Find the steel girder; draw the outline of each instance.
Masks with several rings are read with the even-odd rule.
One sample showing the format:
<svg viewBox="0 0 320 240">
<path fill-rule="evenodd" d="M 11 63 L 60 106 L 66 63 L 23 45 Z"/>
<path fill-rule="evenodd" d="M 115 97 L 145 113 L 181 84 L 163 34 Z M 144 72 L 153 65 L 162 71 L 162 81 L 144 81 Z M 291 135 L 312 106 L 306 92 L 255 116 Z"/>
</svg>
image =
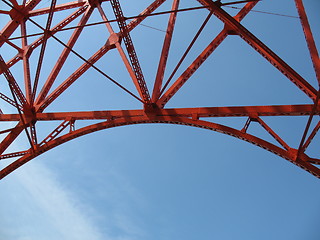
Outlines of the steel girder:
<svg viewBox="0 0 320 240">
<path fill-rule="evenodd" d="M 2 10 L 2 13 L 9 15 L 11 19 L 1 32 L 0 46 L 6 44 L 18 52 L 4 61 L 0 51 L 0 72 L 6 80 L 13 97 L 8 97 L 8 93 L 0 92 L 1 99 L 10 104 L 16 111 L 0 114 L 0 123 L 13 122 L 16 126 L 0 129 L 0 134 L 3 138 L 0 144 L 0 160 L 13 159 L 12 163 L 0 170 L 1 179 L 30 160 L 55 147 L 78 137 L 101 130 L 119 126 L 148 123 L 160 123 L 177 124 L 203 128 L 226 134 L 251 143 L 276 154 L 320 178 L 319 159 L 308 155 L 307 150 L 320 128 L 320 121 L 311 127 L 311 123 L 320 112 L 319 99 L 320 93 L 305 79 L 286 62 L 258 38 L 240 23 L 259 1 L 239 1 L 245 4 L 236 15 L 232 16 L 223 9 L 224 3 L 210 0 L 197 0 L 202 5 L 182 10 L 178 5 L 183 1 L 173 0 L 169 11 L 155 12 L 167 0 L 156 0 L 134 17 L 126 17 L 118 0 L 110 0 L 110 6 L 114 13 L 115 19 L 108 19 L 103 4 L 109 0 L 85 0 L 57 5 L 52 0 L 49 7 L 37 8 L 41 0 L 24 1 L 20 4 L 3 0 L 9 10 Z M 229 35 L 238 35 L 308 96 L 311 103 L 296 105 L 242 106 L 183 108 L 165 108 L 166 104 L 181 88 Z M 57 101 L 74 83 L 91 69 L 95 70 L 142 104 L 141 109 L 125 110 L 66 112 L 52 111 L 46 112 L 47 108 Z M 165 14 L 169 15 L 166 32 L 161 49 L 160 58 L 153 84 L 153 89 L 149 91 L 135 47 L 135 43 L 129 34 L 137 27 L 142 26 L 142 22 L 147 18 Z M 165 83 L 163 82 L 176 26 L 177 12 L 194 10 L 207 8 L 209 14 L 178 63 L 173 73 Z M 310 116 L 298 148 L 293 148 L 273 129 L 264 121 L 264 117 L 275 117 L 278 116 Z M 170 84 L 171 80 L 207 24 L 213 13 L 224 25 L 223 29 L 178 77 Z M 113 49 L 117 49 L 119 55 L 137 91 L 130 90 L 101 70 L 96 64 Z M 105 24 L 110 36 L 90 57 L 84 57 L 75 50 L 75 46 L 81 37 L 85 28 Z M 319 83 L 320 62 L 318 53 L 302 0 L 295 1 L 315 72 Z M 41 82 L 40 77 L 47 48 L 47 42 L 53 39 L 64 47 L 46 80 Z M 56 80 L 71 55 L 78 57 L 83 63 L 59 84 Z M 248 132 L 251 121 L 259 124 L 278 144 L 272 143 Z M 215 118 L 234 118 L 247 120 L 242 128 L 238 129 L 213 122 Z M 9 148 L 24 131 L 31 146 L 19 151 L 13 151 Z M 45 137 L 38 138 L 38 122 L 58 121 L 59 125 L 51 129 Z M 62 19 L 53 27 L 51 27 L 53 17 L 56 13 L 72 9 L 76 10 Z M 21 61 L 24 74 L 22 82 L 17 80 L 11 70 Z M 36 49 L 41 49 L 37 62 L 35 74 L 31 72 L 30 66 Z M 59 39 L 58 34 L 66 30 L 73 31 L 66 42 Z M 95 10 L 99 12 L 102 22 L 88 23 Z M 47 16 L 45 27 L 32 19 L 37 16 Z M 28 33 L 28 24 L 32 24 L 41 29 L 39 33 Z M 77 128 L 75 122 L 84 122 L 85 127 Z M 118 23 L 118 31 L 113 29 L 112 22 Z M 71 23 L 76 21 L 80 18 L 76 26 L 69 27 Z M 92 124 L 86 120 L 95 120 L 100 122 Z M 16 39 L 21 39 L 21 47 L 17 43 Z M 13 35 L 20 29 L 20 36 Z M 28 43 L 32 37 L 38 38 Z M 152 92 L 151 98 L 148 92 Z"/>
</svg>

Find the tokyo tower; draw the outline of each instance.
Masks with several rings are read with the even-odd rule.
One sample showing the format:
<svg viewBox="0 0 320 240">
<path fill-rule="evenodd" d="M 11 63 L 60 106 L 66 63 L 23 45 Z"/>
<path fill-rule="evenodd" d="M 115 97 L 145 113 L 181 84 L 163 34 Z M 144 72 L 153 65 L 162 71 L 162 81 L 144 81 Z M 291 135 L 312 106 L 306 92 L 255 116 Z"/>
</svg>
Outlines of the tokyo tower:
<svg viewBox="0 0 320 240">
<path fill-rule="evenodd" d="M 80 0 L 71 2 L 55 0 L 1 0 L 0 14 L 1 18 L 0 48 L 0 141 L 1 179 L 41 154 L 73 139 L 98 131 L 119 126 L 152 123 L 185 125 L 219 132 L 248 142 L 273 153 L 319 178 L 320 174 L 320 157 L 314 149 L 319 149 L 320 107 L 320 60 L 310 22 L 302 0 L 292 1 L 296 9 L 296 16 L 272 16 L 276 13 L 259 11 L 267 4 L 277 4 L 270 1 L 251 0 L 239 1 L 226 1 L 200 0 L 196 1 L 168 0 L 132 1 L 108 0 Z M 267 25 L 270 17 L 282 19 L 295 18 L 294 24 L 300 35 L 295 36 L 303 41 L 301 46 L 292 46 L 294 50 L 306 49 L 305 56 L 309 59 L 307 63 L 298 57 L 282 57 L 283 52 L 297 41 L 289 39 L 280 49 L 274 45 L 278 35 L 270 32 L 275 26 L 268 28 L 258 28 L 261 22 Z M 301 134 L 298 139 L 285 138 L 274 122 L 281 117 L 288 122 L 288 132 L 298 128 L 291 119 L 301 118 L 305 120 L 303 127 L 298 129 Z M 313 73 L 308 75 L 298 68 L 300 64 L 308 64 Z M 273 89 L 273 94 L 260 101 L 257 97 L 266 95 L 264 87 Z M 285 97 L 292 89 L 297 92 L 298 98 Z M 281 29 L 281 34 L 290 36 L 293 29 Z M 267 66 L 265 72 L 256 69 L 260 62 Z M 252 55 L 257 63 L 245 63 Z M 274 74 L 280 79 L 267 79 Z M 238 65 L 242 66 L 243 73 L 238 72 Z M 278 102 L 276 95 L 285 99 Z M 291 88 L 285 89 L 282 84 L 287 84 Z M 235 63 L 235 56 L 242 60 Z"/>
</svg>

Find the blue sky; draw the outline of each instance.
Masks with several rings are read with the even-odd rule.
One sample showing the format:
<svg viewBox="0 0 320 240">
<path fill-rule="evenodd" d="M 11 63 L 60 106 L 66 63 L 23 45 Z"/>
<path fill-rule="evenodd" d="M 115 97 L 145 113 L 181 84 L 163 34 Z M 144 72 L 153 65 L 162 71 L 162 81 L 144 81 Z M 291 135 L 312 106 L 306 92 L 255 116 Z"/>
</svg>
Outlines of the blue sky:
<svg viewBox="0 0 320 240">
<path fill-rule="evenodd" d="M 213 239 L 226 240 L 277 239 L 286 240 L 319 240 L 320 203 L 319 179 L 275 155 L 248 143 L 222 134 L 192 127 L 160 124 L 148 124 L 113 128 L 94 133 L 71 141 L 38 157 L 3 179 L 0 184 L 0 239 L 15 240 L 61 239 L 65 240 L 100 239 L 121 240 Z M 168 103 L 167 107 L 226 106 L 287 104 L 311 104 L 310 100 L 240 38 L 230 35 L 174 98 Z M 253 12 L 243 20 L 243 24 L 285 60 L 316 88 L 316 80 L 298 19 Z M 90 70 L 51 106 L 46 111 L 74 111 L 142 108 L 140 103 L 121 91 L 94 71 Z M 149 87 L 152 86 L 161 47 L 157 46 L 162 40 L 164 32 L 141 26 L 131 33 Z M 178 13 L 177 28 L 169 58 L 167 77 L 208 12 Z M 297 147 L 307 121 L 307 117 L 262 118 L 293 147 Z M 117 53 L 114 49 L 96 64 L 134 92 L 134 87 L 120 61 Z M 108 36 L 103 26 L 84 30 L 85 37 L 74 48 L 88 58 Z M 255 6 L 254 10 L 297 16 L 293 0 L 265 0 Z M 187 66 L 192 60 L 224 26 L 213 16 L 200 39 L 183 66 Z M 305 0 L 305 4 L 318 46 L 320 37 L 318 12 L 320 4 L 317 0 Z M 148 5 L 149 1 L 140 1 L 133 3 L 121 3 L 126 16 L 136 15 Z M 50 50 L 43 69 L 42 82 L 58 54 L 59 44 L 49 41 Z M 72 56 L 57 82 L 64 80 L 82 61 Z M 162 30 L 166 28 L 166 15 L 146 20 L 144 24 Z M 211 120 L 238 128 L 244 125 L 246 119 L 217 119 Z M 267 134 L 256 124 L 251 124 L 250 131 L 260 137 L 269 139 Z M 318 134 L 310 148 L 310 155 L 319 156 L 319 146 L 320 138 Z M 181 7 L 199 6 L 197 1 L 181 1 Z M 8 60 L 12 50 L 4 45 L 0 52 Z M 26 144 L 22 136 L 14 147 L 18 149 Z M 2 111 L 8 113 L 13 110 L 0 101 Z M 170 10 L 171 1 L 167 2 L 158 11 Z M 56 34 L 60 39 L 67 39 L 69 33 Z M 102 20 L 96 14 L 90 22 Z M 19 67 L 11 70 L 19 76 Z M 224 8 L 234 15 L 235 9 Z M 113 17 L 105 2 L 107 14 Z M 7 21 L 6 16 L 0 15 L 0 20 Z M 5 83 L 1 75 L 1 89 Z M 30 25 L 31 32 L 38 30 Z M 320 119 L 316 116 L 313 125 Z M 44 1 L 42 6 L 48 5 L 48 1 Z M 34 18 L 39 22 L 44 19 Z"/>
</svg>

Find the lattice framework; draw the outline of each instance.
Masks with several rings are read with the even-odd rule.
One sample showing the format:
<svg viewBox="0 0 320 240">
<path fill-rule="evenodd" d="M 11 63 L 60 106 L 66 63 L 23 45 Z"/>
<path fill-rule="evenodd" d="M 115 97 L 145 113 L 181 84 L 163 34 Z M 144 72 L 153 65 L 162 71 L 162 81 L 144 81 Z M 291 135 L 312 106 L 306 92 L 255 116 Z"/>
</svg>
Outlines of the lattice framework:
<svg viewBox="0 0 320 240">
<path fill-rule="evenodd" d="M 0 39 L 0 46 L 7 44 L 18 53 L 5 60 L 0 54 L 0 72 L 7 81 L 11 96 L 0 90 L 0 98 L 15 109 L 15 113 L 0 113 L 0 122 L 14 122 L 14 127 L 2 128 L 0 133 L 3 137 L 0 147 L 0 161 L 6 161 L 11 158 L 12 162 L 0 170 L 1 179 L 30 160 L 55 147 L 83 135 L 104 129 L 126 125 L 146 123 L 162 123 L 179 124 L 207 129 L 223 133 L 249 142 L 276 154 L 320 178 L 319 158 L 309 156 L 306 151 L 320 128 L 320 121 L 312 125 L 314 120 L 320 112 L 319 99 L 320 91 L 315 88 L 258 38 L 240 23 L 260 1 L 255 0 L 224 3 L 220 1 L 204 0 L 194 1 L 199 5 L 188 9 L 179 8 L 180 0 L 172 0 L 172 9 L 161 13 L 155 11 L 168 0 L 155 0 L 135 17 L 129 18 L 124 15 L 119 0 L 88 0 L 58 4 L 56 0 L 51 0 L 49 7 L 39 9 L 40 0 L 35 0 L 19 3 L 15 0 L 0 0 L 11 10 L 1 10 L 1 14 L 9 15 L 11 19 L 1 32 Z M 255 106 L 176 108 L 166 108 L 166 105 L 209 57 L 229 35 L 238 35 L 293 83 L 310 99 L 310 104 L 290 105 Z M 142 109 L 130 110 L 116 110 L 72 112 L 46 112 L 47 108 L 57 101 L 59 97 L 87 72 L 93 69 L 132 97 L 133 101 L 139 101 L 142 105 Z M 162 14 L 169 15 L 157 70 L 154 78 L 152 92 L 148 88 L 131 33 L 149 17 Z M 205 9 L 209 13 L 168 79 L 164 82 L 177 16 L 180 11 L 196 11 Z M 302 116 L 309 116 L 304 132 L 298 148 L 293 148 L 284 140 L 262 118 L 266 116 Z M 104 44 L 91 57 L 86 58 L 77 52 L 74 47 L 79 40 L 85 27 L 104 24 L 109 35 Z M 213 15 L 223 22 L 224 27 L 207 46 L 179 76 L 174 76 Z M 136 90 L 130 90 L 96 65 L 110 51 L 117 51 Z M 302 0 L 295 0 L 297 10 L 318 82 L 320 85 L 320 60 Z M 63 49 L 45 81 L 41 81 L 41 74 L 44 70 L 43 62 L 48 51 L 47 46 L 50 39 L 62 45 Z M 82 64 L 59 84 L 55 82 L 72 54 L 82 61 Z M 218 117 L 229 118 L 244 117 L 248 119 L 240 130 L 212 122 L 209 118 L 213 119 Z M 271 135 L 278 145 L 247 132 L 251 122 L 256 122 Z M 20 151 L 12 151 L 10 148 L 22 133 L 26 135 L 29 146 Z M 38 132 L 42 131 L 38 123 L 59 121 L 58 125 L 52 128 L 46 136 L 39 137 Z M 244 3 L 240 11 L 234 16 L 225 11 L 223 6 Z M 20 62 L 22 62 L 23 82 L 10 71 Z M 52 27 L 54 15 L 64 11 L 68 12 L 68 16 Z M 57 37 L 58 33 L 67 30 L 73 31 L 66 42 Z M 99 12 L 102 22 L 96 23 L 88 23 L 95 10 Z M 28 27 L 32 23 L 41 33 L 29 34 Z M 41 25 L 33 19 L 38 16 L 44 16 L 45 24 Z M 108 19 L 107 6 L 113 10 L 115 19 Z M 35 54 L 37 61 L 35 69 L 29 68 Z M 83 122 L 83 126 L 77 129 L 77 122 Z M 97 120 L 97 123 L 92 124 L 86 120 Z M 30 37 L 36 37 L 36 40 L 30 43 Z M 13 36 L 20 29 L 19 37 Z M 115 30 L 114 21 L 119 27 Z M 70 27 L 77 20 L 77 25 Z M 15 43 L 18 38 L 21 44 Z"/>
</svg>

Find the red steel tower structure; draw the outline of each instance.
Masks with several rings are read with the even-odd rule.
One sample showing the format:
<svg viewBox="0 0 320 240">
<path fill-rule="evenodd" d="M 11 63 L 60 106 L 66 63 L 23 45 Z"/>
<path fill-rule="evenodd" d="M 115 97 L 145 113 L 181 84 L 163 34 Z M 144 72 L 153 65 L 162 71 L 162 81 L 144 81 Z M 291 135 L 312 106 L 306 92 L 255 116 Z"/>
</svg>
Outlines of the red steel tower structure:
<svg viewBox="0 0 320 240">
<path fill-rule="evenodd" d="M 139 12 L 127 14 L 125 7 L 129 3 L 116 0 L 83 0 L 61 3 L 56 0 L 45 1 L 41 0 L 1 0 L 0 14 L 9 20 L 0 33 L 0 71 L 2 84 L 0 91 L 2 106 L 0 117 L 0 160 L 3 166 L 0 170 L 0 180 L 24 164 L 51 149 L 78 137 L 97 131 L 118 126 L 147 123 L 166 123 L 192 126 L 220 132 L 251 143 L 269 151 L 285 159 L 320 178 L 320 158 L 309 154 L 308 149 L 317 135 L 320 126 L 320 122 L 317 118 L 320 112 L 319 89 L 314 86 L 246 27 L 241 22 L 259 4 L 260 0 L 234 1 L 217 1 L 209 0 L 187 1 L 193 6 L 186 6 L 179 0 L 159 0 L 141 1 L 145 6 Z M 166 107 L 168 102 L 176 95 L 182 91 L 184 85 L 198 77 L 196 74 L 225 40 L 236 35 L 264 58 L 288 80 L 292 82 L 309 100 L 308 104 L 290 104 L 237 106 L 236 101 L 234 106 L 205 106 L 183 108 L 177 107 Z M 139 104 L 141 108 L 112 110 L 107 107 L 101 110 L 61 111 L 56 106 L 68 106 L 69 102 L 62 98 L 70 93 L 76 82 L 82 79 L 88 79 L 91 72 L 97 73 L 99 77 L 108 81 L 133 101 Z M 149 19 L 158 17 L 165 20 L 165 29 L 161 43 L 155 51 L 158 58 L 153 76 L 147 78 L 140 57 L 135 36 L 140 35 L 145 39 L 149 35 L 143 35 Z M 180 12 L 201 12 L 206 14 L 195 31 L 193 26 L 193 36 L 172 68 L 171 74 L 166 73 L 168 68 L 178 26 L 177 22 Z M 288 117 L 308 116 L 300 139 L 295 139 L 298 147 L 293 147 L 273 128 L 264 119 L 279 116 Z M 320 85 L 320 62 L 316 45 L 302 0 L 294 0 L 304 35 L 318 83 Z M 221 28 L 217 34 L 211 33 L 208 44 L 195 55 L 192 50 L 213 18 L 220 23 Z M 116 57 L 126 73 L 126 81 L 113 76 L 113 70 L 103 68 Z M 272 140 L 264 139 L 249 130 L 253 121 L 270 135 Z M 243 123 L 241 127 L 237 128 L 218 123 L 214 120 L 223 118 L 231 118 Z M 94 38 L 84 37 L 84 32 L 88 29 L 98 29 L 95 33 L 101 39 L 100 30 L 105 33 L 101 43 L 95 43 Z M 76 97 L 93 94 L 74 91 Z M 228 11 L 228 6 L 239 11 L 233 15 Z M 186 65 L 185 60 L 191 56 L 192 60 Z M 28 144 L 14 144 L 23 140 Z M 89 45 L 95 46 L 89 51 Z"/>
</svg>

